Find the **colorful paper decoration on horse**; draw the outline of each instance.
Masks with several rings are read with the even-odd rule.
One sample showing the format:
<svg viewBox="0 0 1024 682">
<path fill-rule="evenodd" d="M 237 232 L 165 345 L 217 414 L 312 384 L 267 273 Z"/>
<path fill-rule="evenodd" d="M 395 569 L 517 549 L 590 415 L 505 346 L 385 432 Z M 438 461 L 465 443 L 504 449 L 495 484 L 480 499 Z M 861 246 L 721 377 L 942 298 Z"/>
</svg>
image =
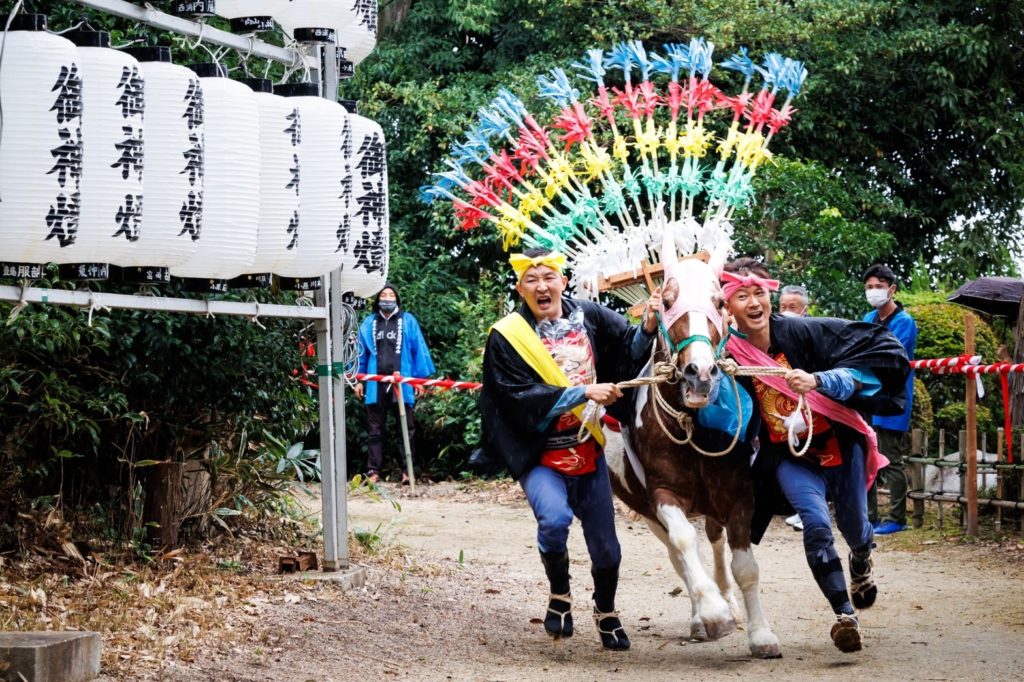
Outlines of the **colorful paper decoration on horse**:
<svg viewBox="0 0 1024 682">
<path fill-rule="evenodd" d="M 0 101 L 3 105 L 3 124 L 0 132 L 0 277 L 40 278 L 43 264 L 56 258 L 59 252 L 77 239 L 80 214 L 80 186 L 82 171 L 82 83 L 76 47 L 69 40 L 46 32 L 44 14 L 16 15 L 8 33 L 0 33 L 0 48 L 3 54 L 0 64 Z"/>
<path fill-rule="evenodd" d="M 666 229 L 681 254 L 731 245 L 733 212 L 752 201 L 752 179 L 760 166 L 770 159 L 769 143 L 796 113 L 791 104 L 808 74 L 802 63 L 771 52 L 757 65 L 743 49 L 717 65 L 742 83 L 732 96 L 711 81 L 713 44 L 696 37 L 688 45 L 667 44 L 661 54 L 649 53 L 640 41 L 623 42 L 609 51 L 589 50 L 582 61 L 573 64 L 574 80 L 560 67 L 537 79 L 537 103 L 531 111 L 518 96 L 503 88 L 489 106 L 479 109 L 476 125 L 456 144 L 434 184 L 421 189 L 425 200 L 450 199 L 462 229 L 474 229 L 484 221 L 496 226 L 506 250 L 537 245 L 566 253 L 578 295 L 595 297 L 601 277 L 639 270 L 643 262 L 657 262 Z M 641 288 L 614 291 L 631 303 L 647 295 Z"/>
</svg>

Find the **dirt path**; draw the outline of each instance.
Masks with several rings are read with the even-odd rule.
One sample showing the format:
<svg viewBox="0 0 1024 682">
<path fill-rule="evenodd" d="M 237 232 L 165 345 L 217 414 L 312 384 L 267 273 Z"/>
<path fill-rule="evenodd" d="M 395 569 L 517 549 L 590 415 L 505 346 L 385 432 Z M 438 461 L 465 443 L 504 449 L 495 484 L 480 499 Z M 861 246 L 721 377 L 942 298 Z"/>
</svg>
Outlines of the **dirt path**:
<svg viewBox="0 0 1024 682">
<path fill-rule="evenodd" d="M 570 536 L 577 636 L 555 647 L 534 619 L 542 615 L 547 591 L 535 546 L 535 526 L 525 502 L 488 503 L 488 494 L 455 494 L 450 484 L 429 487 L 423 498 L 400 497 L 401 511 L 361 498 L 350 501 L 351 526 L 361 530 L 381 529 L 385 542 L 404 546 L 371 563 L 367 588 L 348 593 L 300 582 L 287 597 L 244 606 L 255 621 L 247 644 L 224 647 L 189 664 L 172 664 L 163 671 L 163 680 L 352 680 L 401 678 L 419 680 L 531 680 L 557 676 L 560 682 L 591 680 L 717 680 L 743 677 L 797 680 L 862 679 L 960 680 L 964 679 L 1019 680 L 1024 663 L 1024 571 L 1004 561 L 985 559 L 966 547 L 929 546 L 925 552 L 895 551 L 890 540 L 881 538 L 876 564 L 881 593 L 877 605 L 862 614 L 866 650 L 850 656 L 837 652 L 828 638 L 831 612 L 809 576 L 799 534 L 778 523 L 758 550 L 765 607 L 783 646 L 782 660 L 751 660 L 744 631 L 713 643 L 688 643 L 689 602 L 663 548 L 642 524 L 619 517 L 619 533 L 624 555 L 618 605 L 633 642 L 631 651 L 618 655 L 602 651 L 589 621 L 590 570 L 578 524 Z"/>
</svg>

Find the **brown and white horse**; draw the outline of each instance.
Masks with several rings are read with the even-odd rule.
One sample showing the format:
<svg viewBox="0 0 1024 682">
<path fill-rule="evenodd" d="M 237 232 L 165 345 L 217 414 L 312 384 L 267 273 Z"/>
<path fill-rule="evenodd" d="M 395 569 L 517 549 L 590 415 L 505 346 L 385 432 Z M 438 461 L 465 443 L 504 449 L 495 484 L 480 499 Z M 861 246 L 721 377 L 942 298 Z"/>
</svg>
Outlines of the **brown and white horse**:
<svg viewBox="0 0 1024 682">
<path fill-rule="evenodd" d="M 779 643 L 762 609 L 759 592 L 759 570 L 751 550 L 751 520 L 754 509 L 754 489 L 749 471 L 751 447 L 698 426 L 695 410 L 706 406 L 721 382 L 716 350 L 727 326 L 723 319 L 723 297 L 719 279 L 724 261 L 724 253 L 705 259 L 690 257 L 667 266 L 663 288 L 664 312 L 651 363 L 672 363 L 677 381 L 636 389 L 634 423 L 623 426 L 622 439 L 610 438 L 606 449 L 613 490 L 630 508 L 644 517 L 654 534 L 667 546 L 671 562 L 685 584 L 692 603 L 691 638 L 715 640 L 736 630 L 736 606 L 725 565 L 726 536 L 731 549 L 731 574 L 742 593 L 747 613 L 750 651 L 757 657 L 780 657 Z M 705 529 L 714 551 L 714 580 L 704 569 L 698 553 L 698 533 L 690 518 L 705 518 Z M 698 451 L 726 452 L 721 456 L 708 456 Z"/>
</svg>

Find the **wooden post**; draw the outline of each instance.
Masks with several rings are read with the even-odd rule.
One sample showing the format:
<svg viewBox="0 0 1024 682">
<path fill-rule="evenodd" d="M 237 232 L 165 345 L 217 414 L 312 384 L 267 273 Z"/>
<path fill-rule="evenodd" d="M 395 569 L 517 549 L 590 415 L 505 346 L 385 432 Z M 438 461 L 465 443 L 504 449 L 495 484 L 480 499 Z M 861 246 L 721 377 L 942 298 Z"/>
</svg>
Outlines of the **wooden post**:
<svg viewBox="0 0 1024 682">
<path fill-rule="evenodd" d="M 1003 497 L 1003 484 L 1004 474 L 1002 469 L 998 468 L 1003 463 L 1004 455 L 1004 430 L 1001 426 L 997 431 L 996 490 L 996 498 L 1001 500 Z M 995 511 L 994 529 L 996 533 L 1001 532 L 1002 526 L 1002 507 L 996 506 Z"/>
<path fill-rule="evenodd" d="M 178 533 L 181 522 L 183 464 L 179 462 L 162 462 L 146 468 L 145 489 L 145 497 L 142 522 L 146 524 L 148 541 L 154 550 L 175 548 L 178 543 Z"/>
<path fill-rule="evenodd" d="M 395 396 L 398 401 L 399 415 L 399 419 L 401 423 L 401 430 L 405 453 L 407 472 L 411 494 L 415 494 L 415 476 L 413 464 L 412 451 L 407 420 L 407 416 L 401 384 L 394 384 Z"/>
<path fill-rule="evenodd" d="M 966 520 L 966 534 L 971 537 L 977 537 L 978 531 L 977 449 L 977 375 L 966 374 L 966 415 L 967 425 L 966 444 L 967 465 L 966 474 L 966 495 L 967 499 Z M 975 334 L 974 315 L 968 311 L 965 315 L 965 352 L 969 357 L 975 355 Z"/>
<path fill-rule="evenodd" d="M 911 475 L 912 479 L 911 484 L 911 489 L 916 492 L 923 492 L 924 488 L 924 464 L 919 462 L 912 463 Z M 911 451 L 912 455 L 919 458 L 925 456 L 923 447 L 924 435 L 921 429 L 912 429 L 912 442 Z M 914 528 L 921 528 L 923 524 L 924 510 L 924 500 L 920 499 L 913 499 L 912 523 Z"/>
</svg>

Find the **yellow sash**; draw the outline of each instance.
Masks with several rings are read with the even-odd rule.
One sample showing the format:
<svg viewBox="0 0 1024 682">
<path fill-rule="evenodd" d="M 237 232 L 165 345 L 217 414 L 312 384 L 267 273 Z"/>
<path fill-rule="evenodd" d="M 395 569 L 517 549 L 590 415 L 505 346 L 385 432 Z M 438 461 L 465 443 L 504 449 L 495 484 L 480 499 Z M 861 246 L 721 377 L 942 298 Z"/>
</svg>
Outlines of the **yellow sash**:
<svg viewBox="0 0 1024 682">
<path fill-rule="evenodd" d="M 513 347 L 521 357 L 541 378 L 545 384 L 562 387 L 571 387 L 572 385 L 562 369 L 556 363 L 548 350 L 531 326 L 517 311 L 501 319 L 493 326 Z M 605 443 L 605 437 L 599 424 L 588 422 L 584 426 L 602 447 Z M 583 423 L 583 404 L 570 410 Z"/>
</svg>

